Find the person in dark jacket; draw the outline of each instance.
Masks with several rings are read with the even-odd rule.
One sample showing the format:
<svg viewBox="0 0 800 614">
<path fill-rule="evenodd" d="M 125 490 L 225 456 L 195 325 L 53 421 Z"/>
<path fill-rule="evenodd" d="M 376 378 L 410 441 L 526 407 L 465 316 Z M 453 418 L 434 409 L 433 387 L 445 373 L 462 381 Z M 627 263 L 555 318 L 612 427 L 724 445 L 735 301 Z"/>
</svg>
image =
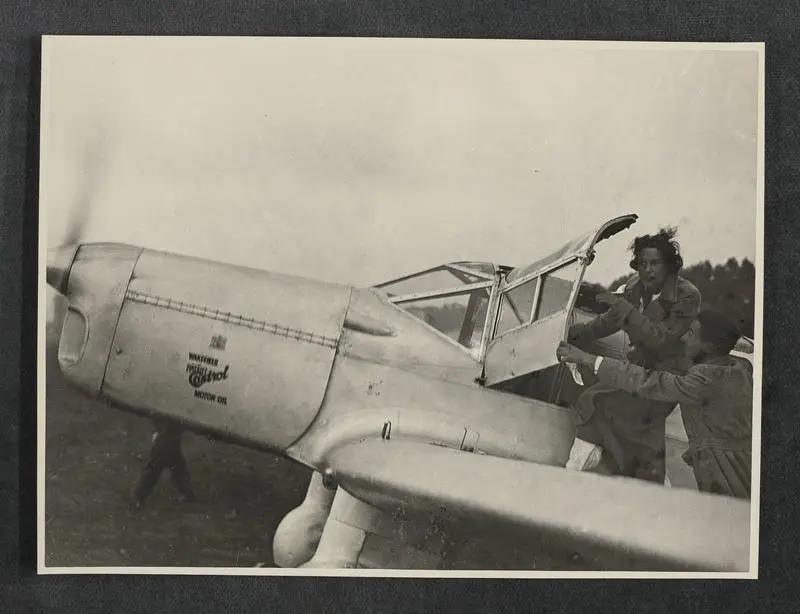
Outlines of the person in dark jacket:
<svg viewBox="0 0 800 614">
<path fill-rule="evenodd" d="M 722 314 L 712 311 L 702 311 L 685 336 L 685 354 L 694 363 L 685 375 L 677 375 L 668 371 L 648 370 L 636 365 L 610 358 L 599 358 L 566 343 L 561 343 L 557 351 L 558 359 L 592 367 L 601 382 L 651 400 L 679 404 L 689 443 L 689 450 L 684 457 L 693 468 L 699 490 L 741 498 L 751 498 L 752 419 L 753 399 L 752 366 L 747 360 L 729 355 L 741 335 L 736 327 Z"/>
<path fill-rule="evenodd" d="M 698 313 L 701 301 L 700 293 L 694 285 L 678 276 L 683 264 L 674 228 L 660 230 L 657 234 L 637 237 L 631 246 L 633 258 L 629 266 L 637 273 L 615 294 L 606 293 L 598 298 L 610 308 L 591 322 L 572 326 L 567 337 L 575 346 L 584 347 L 590 342 L 623 330 L 628 334 L 633 349 L 627 354 L 630 362 L 643 368 L 664 370 L 677 374 L 685 373 L 690 364 L 686 357 L 681 339 Z M 661 483 L 665 482 L 665 422 L 675 405 L 674 401 L 637 398 L 628 392 L 600 381 L 580 395 L 575 406 L 579 417 L 575 436 L 603 448 L 601 471 Z"/>
<path fill-rule="evenodd" d="M 155 487 L 164 469 L 169 469 L 173 484 L 180 494 L 180 499 L 185 502 L 193 501 L 195 496 L 190 482 L 190 478 L 181 447 L 181 440 L 182 430 L 180 426 L 172 422 L 156 420 L 154 433 L 148 461 L 132 492 L 132 506 L 136 509 L 140 509 Z"/>
</svg>

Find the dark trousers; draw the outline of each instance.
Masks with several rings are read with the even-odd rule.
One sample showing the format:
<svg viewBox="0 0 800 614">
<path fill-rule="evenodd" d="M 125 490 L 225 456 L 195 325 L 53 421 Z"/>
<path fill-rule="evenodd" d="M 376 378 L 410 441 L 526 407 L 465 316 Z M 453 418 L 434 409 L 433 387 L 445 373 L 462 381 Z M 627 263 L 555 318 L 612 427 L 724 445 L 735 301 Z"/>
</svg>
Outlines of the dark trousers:
<svg viewBox="0 0 800 614">
<path fill-rule="evenodd" d="M 575 436 L 603 447 L 603 463 L 610 473 L 663 484 L 666 476 L 665 455 L 665 422 L 676 403 L 655 401 L 635 397 L 625 391 L 606 388 L 599 384 L 585 391 L 579 399 L 576 408 L 580 416 Z"/>
<path fill-rule="evenodd" d="M 749 499 L 751 495 L 751 452 L 705 449 L 693 453 L 689 451 L 685 454 L 684 459 L 688 456 L 700 491 L 745 499 Z"/>
<path fill-rule="evenodd" d="M 179 438 L 162 435 L 157 435 L 147 463 L 133 490 L 133 497 L 137 502 L 142 503 L 149 497 L 157 483 L 161 474 L 165 469 L 169 469 L 171 479 L 178 492 L 186 499 L 193 499 L 194 495 L 186 463 L 181 450 Z"/>
</svg>

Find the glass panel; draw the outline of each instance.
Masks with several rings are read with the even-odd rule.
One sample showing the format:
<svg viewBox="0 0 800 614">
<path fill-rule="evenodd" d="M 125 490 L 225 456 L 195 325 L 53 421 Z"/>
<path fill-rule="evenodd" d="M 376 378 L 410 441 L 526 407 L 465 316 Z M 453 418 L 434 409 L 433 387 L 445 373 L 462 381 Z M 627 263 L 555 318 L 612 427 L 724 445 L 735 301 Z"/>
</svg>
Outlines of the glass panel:
<svg viewBox="0 0 800 614">
<path fill-rule="evenodd" d="M 563 310 L 567 307 L 571 293 L 582 267 L 579 261 L 574 262 L 544 275 L 538 308 L 535 320 L 540 320 Z"/>
<path fill-rule="evenodd" d="M 593 238 L 595 231 L 592 231 L 573 240 L 565 244 L 558 250 L 545 257 L 540 259 L 533 263 L 516 268 L 507 275 L 507 282 L 511 283 L 529 274 L 535 273 L 538 270 L 553 264 L 557 261 L 563 258 L 568 258 L 570 254 L 579 250 L 585 246 L 589 240 Z"/>
<path fill-rule="evenodd" d="M 471 349 L 480 349 L 488 310 L 489 300 L 489 290 L 482 290 L 472 294 L 473 303 L 471 306 L 473 310 L 471 319 L 466 322 L 463 331 L 464 337 L 459 341 L 467 347 Z"/>
<path fill-rule="evenodd" d="M 487 281 L 486 279 L 476 275 L 453 268 L 447 267 L 448 271 L 458 279 L 461 283 L 468 284 Z"/>
<path fill-rule="evenodd" d="M 404 303 L 397 305 L 467 348 L 479 350 L 481 346 L 482 335 L 487 313 L 489 298 L 489 289 L 483 289 L 455 296 L 426 299 Z"/>
<path fill-rule="evenodd" d="M 390 296 L 397 296 L 417 293 L 456 288 L 462 285 L 484 280 L 477 277 L 458 272 L 456 274 L 440 266 L 439 268 L 399 281 L 382 284 L 376 286 Z"/>
<path fill-rule="evenodd" d="M 464 261 L 453 263 L 467 268 L 468 268 L 485 275 L 493 276 L 494 274 L 495 268 L 493 264 L 484 262 Z"/>
<path fill-rule="evenodd" d="M 535 278 L 507 292 L 502 294 L 500 304 L 498 322 L 495 335 L 496 337 L 511 329 L 521 325 L 526 324 L 530 321 L 538 278 Z"/>
</svg>

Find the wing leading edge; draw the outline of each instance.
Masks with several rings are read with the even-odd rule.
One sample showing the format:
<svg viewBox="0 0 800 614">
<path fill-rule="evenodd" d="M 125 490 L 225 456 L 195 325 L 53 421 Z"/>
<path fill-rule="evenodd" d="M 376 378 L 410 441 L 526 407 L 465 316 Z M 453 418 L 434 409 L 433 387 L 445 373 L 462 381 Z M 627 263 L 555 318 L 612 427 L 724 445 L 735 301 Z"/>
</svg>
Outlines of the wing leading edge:
<svg viewBox="0 0 800 614">
<path fill-rule="evenodd" d="M 471 453 L 405 440 L 369 440 L 335 449 L 327 459 L 333 479 L 351 495 L 372 506 L 420 520 L 433 517 L 454 532 L 511 533 L 516 544 L 523 542 L 531 548 L 554 548 L 579 555 L 592 569 L 636 571 L 706 571 L 747 572 L 749 568 L 750 502 L 686 490 L 670 489 L 636 480 L 569 471 L 565 469 Z"/>
</svg>

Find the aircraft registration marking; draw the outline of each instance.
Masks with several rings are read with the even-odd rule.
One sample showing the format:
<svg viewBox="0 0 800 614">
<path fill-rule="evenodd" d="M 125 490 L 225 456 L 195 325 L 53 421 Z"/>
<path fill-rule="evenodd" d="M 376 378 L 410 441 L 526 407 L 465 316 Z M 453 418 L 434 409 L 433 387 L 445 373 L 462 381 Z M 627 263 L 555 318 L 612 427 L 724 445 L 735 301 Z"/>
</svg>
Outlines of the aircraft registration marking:
<svg viewBox="0 0 800 614">
<path fill-rule="evenodd" d="M 151 295 L 129 289 L 126 293 L 126 299 L 142 303 L 227 323 L 274 335 L 335 349 L 338 345 L 338 340 L 324 335 L 313 333 L 260 320 L 229 312 L 225 312 L 207 307 L 159 296 Z"/>
</svg>

